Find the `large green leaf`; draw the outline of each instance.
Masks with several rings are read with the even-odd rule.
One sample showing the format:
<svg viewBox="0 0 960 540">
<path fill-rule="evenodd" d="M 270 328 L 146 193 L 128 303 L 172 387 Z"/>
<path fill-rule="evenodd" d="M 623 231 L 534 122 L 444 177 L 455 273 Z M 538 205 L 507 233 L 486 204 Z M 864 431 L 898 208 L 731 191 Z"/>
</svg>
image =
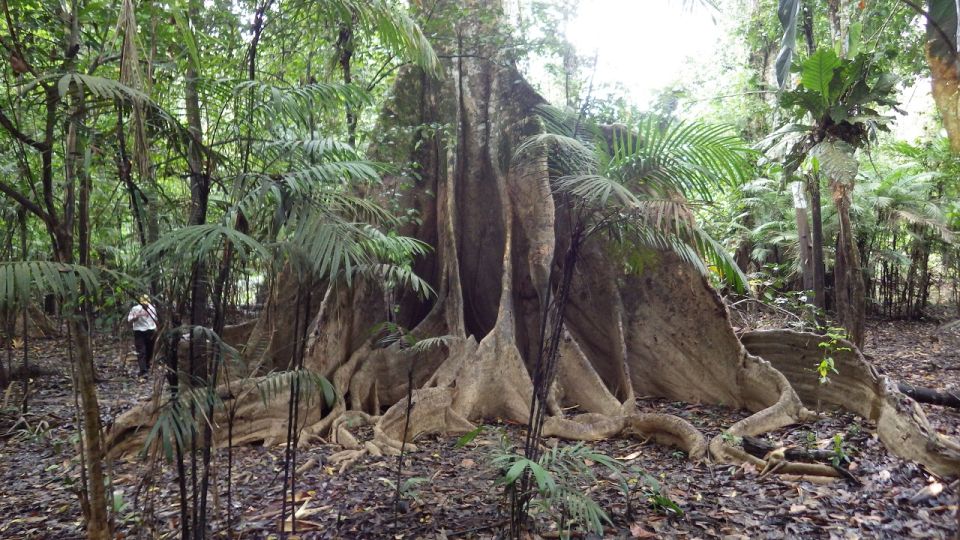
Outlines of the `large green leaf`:
<svg viewBox="0 0 960 540">
<path fill-rule="evenodd" d="M 834 76 L 835 70 L 841 65 L 841 61 L 832 49 L 820 49 L 804 62 L 802 66 L 801 77 L 801 83 L 803 87 L 816 92 L 821 95 L 824 101 L 830 102 L 830 84 Z"/>
</svg>

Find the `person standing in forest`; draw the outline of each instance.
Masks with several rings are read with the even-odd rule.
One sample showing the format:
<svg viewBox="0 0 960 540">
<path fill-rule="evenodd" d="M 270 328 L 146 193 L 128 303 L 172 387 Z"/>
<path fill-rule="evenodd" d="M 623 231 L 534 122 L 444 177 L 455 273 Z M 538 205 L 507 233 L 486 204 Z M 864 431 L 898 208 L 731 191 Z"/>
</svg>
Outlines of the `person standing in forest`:
<svg viewBox="0 0 960 540">
<path fill-rule="evenodd" d="M 150 363 L 153 351 L 155 331 L 157 327 L 157 313 L 148 296 L 144 294 L 139 297 L 137 304 L 132 307 L 127 317 L 128 322 L 131 322 L 134 336 L 134 342 L 139 368 L 138 377 L 145 377 L 149 371 Z"/>
</svg>

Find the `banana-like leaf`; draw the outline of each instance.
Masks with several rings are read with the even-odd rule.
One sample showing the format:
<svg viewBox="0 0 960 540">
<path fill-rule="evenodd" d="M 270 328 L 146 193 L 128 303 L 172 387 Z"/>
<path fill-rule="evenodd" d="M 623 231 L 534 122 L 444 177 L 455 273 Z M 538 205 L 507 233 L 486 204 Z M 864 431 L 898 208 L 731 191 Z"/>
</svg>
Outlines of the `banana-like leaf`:
<svg viewBox="0 0 960 540">
<path fill-rule="evenodd" d="M 796 45 L 796 38 L 797 20 L 799 12 L 800 0 L 780 0 L 778 8 L 778 18 L 784 31 L 781 43 L 781 49 L 776 59 L 775 66 L 777 81 L 780 88 L 783 89 L 787 84 L 794 54 Z"/>
<path fill-rule="evenodd" d="M 825 103 L 831 102 L 830 86 L 837 68 L 841 66 L 841 60 L 832 49 L 823 48 L 818 50 L 803 63 L 801 74 L 801 84 L 806 88 L 819 94 Z"/>
</svg>

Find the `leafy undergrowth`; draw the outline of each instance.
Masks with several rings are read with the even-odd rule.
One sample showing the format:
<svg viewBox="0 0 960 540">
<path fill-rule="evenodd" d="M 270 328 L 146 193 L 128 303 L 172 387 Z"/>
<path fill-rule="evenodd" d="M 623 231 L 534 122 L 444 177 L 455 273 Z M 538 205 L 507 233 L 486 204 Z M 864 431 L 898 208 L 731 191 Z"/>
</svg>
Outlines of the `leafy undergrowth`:
<svg viewBox="0 0 960 540">
<path fill-rule="evenodd" d="M 592 448 L 649 474 L 661 484 L 659 493 L 632 472 L 630 506 L 610 474 L 597 468 L 595 485 L 580 485 L 611 517 L 604 538 L 806 538 L 949 537 L 956 528 L 957 489 L 919 466 L 889 455 L 863 419 L 838 413 L 813 423 L 784 429 L 767 437 L 773 444 L 832 450 L 863 485 L 842 481 L 822 485 L 760 476 L 754 468 L 692 463 L 679 451 L 628 438 L 591 444 Z M 491 424 L 467 445 L 458 448 L 454 437 L 427 436 L 417 441 L 419 449 L 405 458 L 402 502 L 394 522 L 393 486 L 396 458 L 362 457 L 347 474 L 338 475 L 326 460 L 337 448 L 321 444 L 299 451 L 297 461 L 303 469 L 297 480 L 298 529 L 300 538 L 489 538 L 505 534 L 508 501 L 489 463 L 499 450 L 503 436 L 520 443 L 524 434 L 522 426 Z M 34 379 L 29 412 L 18 426 L 19 414 L 7 409 L 0 418 L 0 484 L 0 538 L 82 538 L 79 506 L 73 487 L 77 471 L 74 411 L 69 386 L 69 369 L 61 341 L 32 341 L 30 360 L 51 373 Z M 867 351 L 884 373 L 938 389 L 956 388 L 960 378 L 957 336 L 931 324 L 873 322 Z M 149 469 L 140 462 L 113 463 L 112 474 L 115 491 L 119 537 L 177 537 L 179 512 L 173 467 L 162 464 L 151 488 L 137 489 Z M 282 448 L 246 447 L 234 451 L 233 524 L 241 538 L 265 538 L 277 533 L 281 508 Z M 136 365 L 118 362 L 120 344 L 99 342 L 97 360 L 104 421 L 149 395 L 149 384 L 134 380 Z M 718 407 L 642 399 L 642 409 L 678 414 L 712 437 L 747 413 Z M 226 537 L 226 451 L 218 452 L 217 496 L 211 498 L 213 537 Z M 942 432 L 960 434 L 960 416 L 948 409 L 924 406 L 934 423 Z M 541 513 L 534 522 L 541 536 L 556 537 L 553 521 Z M 18 400 L 17 386 L 8 393 L 11 404 Z M 357 428 L 356 434 L 368 438 L 370 428 Z"/>
</svg>

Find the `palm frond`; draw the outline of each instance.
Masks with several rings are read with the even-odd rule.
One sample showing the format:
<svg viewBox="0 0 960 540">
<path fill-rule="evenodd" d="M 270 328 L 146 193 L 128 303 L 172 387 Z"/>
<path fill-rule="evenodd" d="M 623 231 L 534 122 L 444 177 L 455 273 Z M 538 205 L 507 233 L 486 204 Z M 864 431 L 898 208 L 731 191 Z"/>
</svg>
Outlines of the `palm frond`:
<svg viewBox="0 0 960 540">
<path fill-rule="evenodd" d="M 70 72 L 61 76 L 57 82 L 58 91 L 62 97 L 67 95 L 71 85 L 75 85 L 95 96 L 103 99 L 128 101 L 133 100 L 146 104 L 155 105 L 146 94 L 141 91 L 112 79 L 107 79 L 102 77 L 74 72 Z"/>
<path fill-rule="evenodd" d="M 65 264 L 47 261 L 14 261 L 12 262 L 0 262 L 0 308 L 9 308 L 23 306 L 42 296 L 53 295 L 60 300 L 75 301 L 82 296 L 95 298 L 108 289 L 105 283 L 110 283 L 118 285 L 109 289 L 121 291 L 129 289 L 140 290 L 144 285 L 132 277 L 120 272 L 72 264 Z"/>
<path fill-rule="evenodd" d="M 295 222 L 292 232 L 280 245 L 288 259 L 303 276 L 310 276 L 314 279 L 323 279 L 333 277 L 343 272 L 349 281 L 353 274 L 353 268 L 372 262 L 370 254 L 362 248 L 365 237 L 365 225 L 341 220 L 333 219 L 329 216 L 307 213 Z"/>
<path fill-rule="evenodd" d="M 719 277 L 732 286 L 738 293 L 743 294 L 749 292 L 749 280 L 726 249 L 698 226 L 690 230 L 694 237 L 698 252 L 711 263 L 710 268 L 717 272 Z"/>
<path fill-rule="evenodd" d="M 411 346 L 409 350 L 414 353 L 424 352 L 443 347 L 448 347 L 453 343 L 461 339 L 459 337 L 451 335 L 444 335 L 420 339 L 412 346 Z"/>
<path fill-rule="evenodd" d="M 267 141 L 263 143 L 265 149 L 274 150 L 284 153 L 300 152 L 305 155 L 318 160 L 327 160 L 332 159 L 350 161 L 361 161 L 360 153 L 350 145 L 333 138 L 307 138 L 305 139 L 287 139 Z"/>
<path fill-rule="evenodd" d="M 609 177 L 595 174 L 561 176 L 554 181 L 554 186 L 557 191 L 571 194 L 588 207 L 599 209 L 605 208 L 612 204 L 623 208 L 628 211 L 634 210 L 641 206 L 640 200 L 634 193 L 621 183 Z"/>
<path fill-rule="evenodd" d="M 350 13 L 345 15 L 351 16 L 356 13 L 364 25 L 374 29 L 382 42 L 406 59 L 416 64 L 431 76 L 440 77 L 441 71 L 439 60 L 429 41 L 412 17 L 383 0 L 356 0 L 350 1 L 338 0 L 350 6 Z"/>
<path fill-rule="evenodd" d="M 402 349 L 410 353 L 418 353 L 425 352 L 432 349 L 448 346 L 461 338 L 451 335 L 438 336 L 422 338 L 418 338 L 405 328 L 393 322 L 386 321 L 375 326 L 372 330 L 373 334 L 383 333 L 383 335 L 377 342 L 378 346 L 383 347 L 387 347 L 399 342 Z"/>
<path fill-rule="evenodd" d="M 898 208 L 891 211 L 896 217 L 907 223 L 924 227 L 934 231 L 940 238 L 946 242 L 953 242 L 955 237 L 955 233 L 944 220 L 942 215 L 922 213 L 905 208 Z M 928 208 L 928 211 L 932 210 Z"/>
<path fill-rule="evenodd" d="M 183 449 L 205 425 L 213 428 L 213 419 L 208 416 L 209 411 L 223 410 L 224 403 L 216 388 L 206 385 L 199 385 L 177 394 L 177 398 L 167 401 L 158 408 L 156 421 L 145 439 L 142 454 L 146 453 L 158 441 L 166 461 L 172 461 L 175 448 Z"/>
<path fill-rule="evenodd" d="M 256 386 L 265 407 L 285 390 L 289 389 L 294 383 L 300 394 L 301 405 L 309 407 L 317 396 L 322 396 L 328 406 L 333 404 L 336 399 L 336 391 L 331 382 L 317 372 L 305 369 L 298 369 L 294 370 L 269 373 L 257 381 Z"/>
<path fill-rule="evenodd" d="M 696 226 L 694 215 L 687 201 L 680 199 L 651 199 L 645 198 L 640 200 L 637 208 L 638 212 L 638 217 L 649 225 L 659 230 L 668 231 L 672 229 L 678 234 L 687 228 L 692 228 Z"/>
<path fill-rule="evenodd" d="M 418 276 L 410 266 L 386 263 L 377 263 L 373 264 L 361 264 L 353 267 L 353 277 L 363 277 L 373 279 L 387 289 L 404 289 L 412 291 L 421 299 L 426 299 L 437 294 L 430 284 Z"/>
<path fill-rule="evenodd" d="M 144 248 L 142 255 L 149 268 L 176 268 L 190 270 L 198 263 L 209 260 L 215 255 L 219 253 L 229 244 L 233 247 L 235 255 L 239 261 L 249 261 L 253 260 L 268 261 L 273 258 L 271 252 L 256 239 L 231 227 L 216 223 L 188 226 L 169 231 L 161 236 L 158 240 Z"/>
<path fill-rule="evenodd" d="M 380 181 L 380 171 L 384 169 L 385 165 L 365 160 L 356 160 L 354 161 L 332 161 L 311 166 L 302 169 L 291 171 L 282 175 L 283 182 L 287 184 L 294 193 L 308 193 L 312 183 L 324 183 L 343 184 L 355 181 L 361 181 L 374 183 Z"/>
<path fill-rule="evenodd" d="M 666 121 L 650 116 L 620 131 L 624 134 L 614 138 L 609 166 L 628 183 L 639 187 L 646 184 L 662 192 L 678 191 L 688 197 L 693 194 L 704 200 L 711 200 L 714 191 L 737 185 L 745 181 L 752 169 L 751 157 L 752 151 L 726 127 L 694 122 Z"/>
<path fill-rule="evenodd" d="M 602 136 L 602 131 L 592 121 L 573 109 L 567 108 L 560 108 L 547 104 L 539 104 L 533 110 L 543 123 L 545 132 L 563 136 L 582 141 L 588 145 Z"/>
<path fill-rule="evenodd" d="M 566 135 L 551 133 L 543 133 L 531 136 L 523 140 L 514 153 L 514 160 L 526 158 L 539 152 L 547 153 L 554 164 L 553 168 L 563 174 L 585 173 L 596 172 L 598 163 L 592 149 L 582 141 Z"/>
<path fill-rule="evenodd" d="M 192 438 L 193 433 L 197 432 L 195 417 L 189 413 L 189 408 L 181 407 L 178 400 L 161 407 L 153 426 L 144 441 L 144 445 L 141 454 L 146 455 L 149 448 L 159 441 L 163 455 L 168 462 L 172 462 L 174 458 L 174 452 L 176 448 L 185 448 Z"/>
<path fill-rule="evenodd" d="M 616 228 L 612 233 L 617 237 L 618 243 L 626 248 L 628 253 L 625 259 L 628 271 L 638 273 L 644 270 L 646 258 L 638 255 L 638 251 L 651 250 L 658 252 L 670 252 L 676 255 L 684 262 L 692 266 L 705 276 L 710 272 L 694 248 L 677 235 L 666 233 L 646 225 L 639 221 L 618 223 Z"/>
<path fill-rule="evenodd" d="M 358 106 L 369 104 L 371 99 L 369 94 L 357 86 L 339 83 L 314 83 L 298 86 L 282 86 L 259 80 L 217 80 L 212 86 L 226 87 L 235 95 L 252 95 L 261 110 L 276 114 L 281 113 L 293 118 L 306 119 L 310 111 L 319 108 L 337 108 L 346 105 Z"/>
</svg>

